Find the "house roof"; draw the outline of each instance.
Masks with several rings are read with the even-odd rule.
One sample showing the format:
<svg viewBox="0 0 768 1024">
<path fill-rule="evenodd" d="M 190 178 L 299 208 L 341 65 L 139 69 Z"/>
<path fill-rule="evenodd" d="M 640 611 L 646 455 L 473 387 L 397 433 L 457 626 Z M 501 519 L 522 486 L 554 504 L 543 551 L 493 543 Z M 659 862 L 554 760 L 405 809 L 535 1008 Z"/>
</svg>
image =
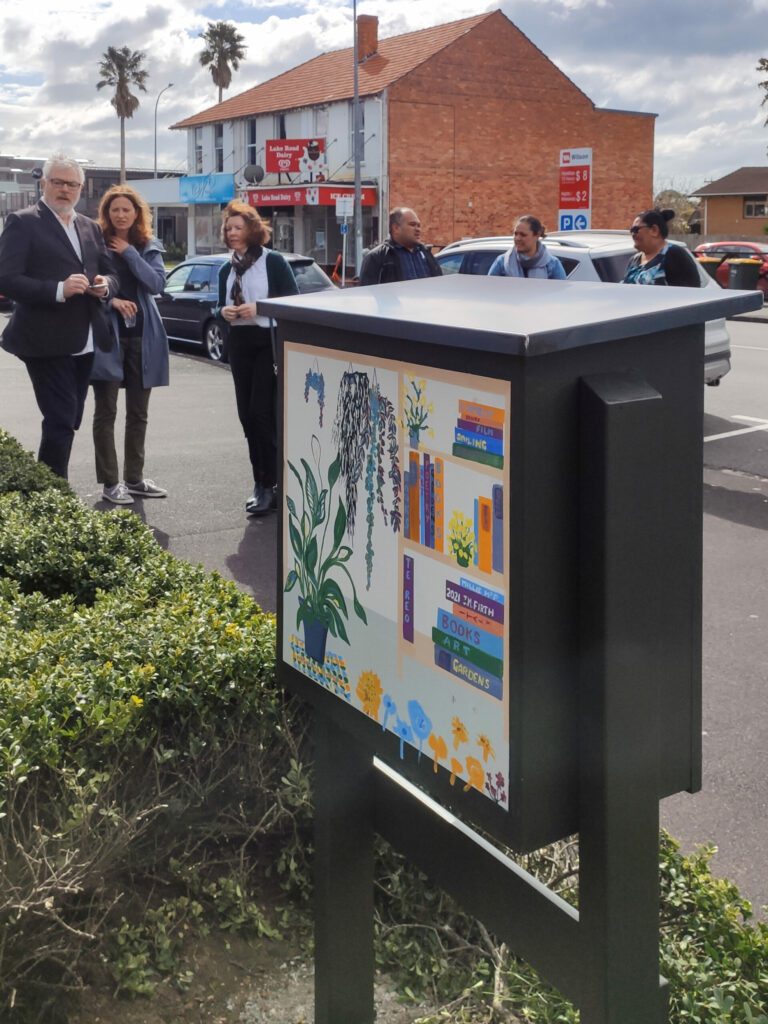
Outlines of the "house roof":
<svg viewBox="0 0 768 1024">
<path fill-rule="evenodd" d="M 733 195 L 759 194 L 763 195 L 768 194 L 768 166 L 759 166 L 757 167 L 742 167 L 715 181 L 703 186 L 690 194 L 698 197 Z"/>
<path fill-rule="evenodd" d="M 353 47 L 323 54 L 254 87 L 172 125 L 172 129 L 185 129 L 205 124 L 316 105 L 352 98 L 354 94 L 353 69 Z M 358 92 L 361 97 L 378 94 L 497 12 L 484 14 L 379 40 L 377 52 L 358 64 Z"/>
</svg>

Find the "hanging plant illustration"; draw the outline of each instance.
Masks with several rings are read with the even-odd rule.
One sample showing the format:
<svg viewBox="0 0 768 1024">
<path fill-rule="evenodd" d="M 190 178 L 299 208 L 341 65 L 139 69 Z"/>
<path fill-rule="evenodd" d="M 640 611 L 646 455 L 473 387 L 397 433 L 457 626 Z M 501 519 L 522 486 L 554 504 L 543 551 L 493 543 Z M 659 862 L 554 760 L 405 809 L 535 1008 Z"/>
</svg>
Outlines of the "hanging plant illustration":
<svg viewBox="0 0 768 1024">
<path fill-rule="evenodd" d="M 455 510 L 449 522 L 449 530 L 448 537 L 450 551 L 460 567 L 468 567 L 473 558 L 475 541 L 473 525 L 462 512 Z"/>
<path fill-rule="evenodd" d="M 434 412 L 433 404 L 426 401 L 426 380 L 409 377 L 403 387 L 403 418 L 400 424 L 407 430 L 411 447 L 418 448 L 421 433 L 428 430 L 431 436 L 435 436 L 433 429 L 428 427 L 428 416 Z"/>
<path fill-rule="evenodd" d="M 347 528 L 350 538 L 354 536 L 355 519 L 357 502 L 357 487 L 362 475 L 369 440 L 370 424 L 370 383 L 368 375 L 363 372 L 346 371 L 342 376 L 333 431 L 333 439 L 337 446 L 341 477 L 344 481 L 346 492 Z"/>
<path fill-rule="evenodd" d="M 323 427 L 323 416 L 325 400 L 325 384 L 323 375 L 315 360 L 315 365 L 316 369 L 311 369 L 307 371 L 305 378 L 304 399 L 308 404 L 310 391 L 314 390 L 317 394 L 319 409 L 319 426 Z"/>
<path fill-rule="evenodd" d="M 339 458 L 335 458 L 328 471 L 328 482 L 324 484 L 320 467 L 321 447 L 319 439 L 313 434 L 311 442 L 313 456 L 317 470 L 317 477 L 305 459 L 301 459 L 302 473 L 288 460 L 288 465 L 301 487 L 301 512 L 297 507 L 291 496 L 286 496 L 289 519 L 289 536 L 295 562 L 286 579 L 284 591 L 289 592 L 297 587 L 300 595 L 296 626 L 304 625 L 305 649 L 308 656 L 322 664 L 324 660 L 327 632 L 349 644 L 345 623 L 349 616 L 347 601 L 337 578 L 345 575 L 351 588 L 354 612 L 363 623 L 367 624 L 366 614 L 357 597 L 355 586 L 346 563 L 352 555 L 352 548 L 342 543 L 347 525 L 347 516 L 343 501 L 339 497 L 330 539 L 331 513 L 334 489 L 340 474 Z"/>
<path fill-rule="evenodd" d="M 353 537 L 356 518 L 358 484 L 362 478 L 366 494 L 366 589 L 370 589 L 374 557 L 373 536 L 375 504 L 379 505 L 385 526 L 390 525 L 394 533 L 400 530 L 402 516 L 400 507 L 402 487 L 396 417 L 393 404 L 381 391 L 375 372 L 372 382 L 367 373 L 348 370 L 342 377 L 333 432 L 346 491 L 349 537 Z M 385 501 L 384 488 L 387 478 L 392 486 L 392 506 L 388 509 Z"/>
</svg>

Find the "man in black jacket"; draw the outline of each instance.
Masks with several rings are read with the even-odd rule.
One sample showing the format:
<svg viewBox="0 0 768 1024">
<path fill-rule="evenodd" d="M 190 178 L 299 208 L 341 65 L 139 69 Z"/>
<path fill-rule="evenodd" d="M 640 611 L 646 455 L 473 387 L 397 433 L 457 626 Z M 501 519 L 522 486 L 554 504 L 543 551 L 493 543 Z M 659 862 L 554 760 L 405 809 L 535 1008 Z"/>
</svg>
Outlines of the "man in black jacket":
<svg viewBox="0 0 768 1024">
<path fill-rule="evenodd" d="M 417 214 L 410 208 L 397 207 L 389 213 L 390 238 L 367 253 L 363 260 L 359 285 L 377 284 L 429 277 L 442 276 L 441 268 L 428 250 L 420 243 L 421 225 Z"/>
<path fill-rule="evenodd" d="M 0 291 L 15 301 L 14 312 L 2 336 L 2 347 L 25 363 L 43 420 L 38 459 L 66 479 L 73 439 L 82 419 L 95 346 L 108 351 L 112 341 L 104 300 L 117 291 L 117 280 L 98 224 L 74 211 L 85 179 L 81 165 L 61 153 L 47 160 L 43 168 L 42 199 L 34 206 L 8 216 L 0 241 Z"/>
</svg>

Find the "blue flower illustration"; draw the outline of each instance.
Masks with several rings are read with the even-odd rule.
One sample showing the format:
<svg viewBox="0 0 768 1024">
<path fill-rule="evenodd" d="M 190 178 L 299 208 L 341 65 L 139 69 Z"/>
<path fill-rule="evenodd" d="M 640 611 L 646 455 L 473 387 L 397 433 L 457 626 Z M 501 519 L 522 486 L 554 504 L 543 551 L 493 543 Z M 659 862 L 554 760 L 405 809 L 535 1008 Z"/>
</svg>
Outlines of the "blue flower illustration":
<svg viewBox="0 0 768 1024">
<path fill-rule="evenodd" d="M 420 761 L 423 741 L 429 737 L 432 729 L 432 724 L 430 719 L 419 702 L 415 700 L 410 700 L 407 706 L 410 720 L 413 731 L 418 740 L 418 755 Z"/>
<path fill-rule="evenodd" d="M 382 729 L 386 730 L 388 720 L 391 715 L 396 715 L 397 711 L 396 703 L 389 694 L 385 694 L 382 700 L 383 708 L 383 714 Z"/>
<path fill-rule="evenodd" d="M 404 742 L 413 743 L 413 732 L 410 726 L 398 716 L 396 716 L 396 724 L 393 732 L 400 738 L 400 760 L 404 759 Z"/>
</svg>

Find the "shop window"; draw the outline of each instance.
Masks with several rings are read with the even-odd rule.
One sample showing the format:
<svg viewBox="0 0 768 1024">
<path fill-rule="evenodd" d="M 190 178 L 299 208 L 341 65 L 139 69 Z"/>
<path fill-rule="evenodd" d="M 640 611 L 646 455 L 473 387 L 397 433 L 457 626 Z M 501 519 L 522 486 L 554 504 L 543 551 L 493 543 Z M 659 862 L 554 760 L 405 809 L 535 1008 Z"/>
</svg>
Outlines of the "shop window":
<svg viewBox="0 0 768 1024">
<path fill-rule="evenodd" d="M 286 118 L 284 113 L 274 115 L 274 138 L 283 139 L 287 138 L 286 127 Z"/>
<path fill-rule="evenodd" d="M 361 163 L 365 163 L 365 106 L 363 102 L 359 102 L 360 116 L 360 157 Z M 350 165 L 354 165 L 355 154 L 354 145 L 355 117 L 353 100 L 349 105 L 350 119 Z"/>
<path fill-rule="evenodd" d="M 744 196 L 744 218 L 765 218 L 768 214 L 768 196 L 763 195 Z"/>
<path fill-rule="evenodd" d="M 327 107 L 316 107 L 314 111 L 314 135 L 317 137 L 326 138 L 328 133 L 329 115 Z"/>
<path fill-rule="evenodd" d="M 246 164 L 257 164 L 256 124 L 257 123 L 255 117 L 246 121 Z"/>
<path fill-rule="evenodd" d="M 194 129 L 194 173 L 199 174 L 203 173 L 203 130 L 201 126 Z"/>
<path fill-rule="evenodd" d="M 223 124 L 216 124 L 214 127 L 214 165 L 216 174 L 224 171 L 223 134 Z"/>
</svg>

